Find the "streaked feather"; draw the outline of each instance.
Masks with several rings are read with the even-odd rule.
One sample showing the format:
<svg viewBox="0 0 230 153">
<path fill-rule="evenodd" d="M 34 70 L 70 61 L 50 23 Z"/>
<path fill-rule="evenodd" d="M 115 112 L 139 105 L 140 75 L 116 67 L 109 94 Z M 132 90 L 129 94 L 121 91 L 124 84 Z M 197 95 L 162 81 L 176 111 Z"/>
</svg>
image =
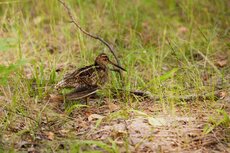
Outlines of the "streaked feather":
<svg viewBox="0 0 230 153">
<path fill-rule="evenodd" d="M 107 68 L 102 68 L 99 66 L 95 65 L 91 65 L 74 71 L 65 75 L 63 79 L 55 86 L 56 89 L 63 88 L 73 88 L 77 89 L 78 88 L 82 88 L 86 87 L 88 88 L 92 87 L 99 86 L 103 85 L 107 80 Z"/>
</svg>

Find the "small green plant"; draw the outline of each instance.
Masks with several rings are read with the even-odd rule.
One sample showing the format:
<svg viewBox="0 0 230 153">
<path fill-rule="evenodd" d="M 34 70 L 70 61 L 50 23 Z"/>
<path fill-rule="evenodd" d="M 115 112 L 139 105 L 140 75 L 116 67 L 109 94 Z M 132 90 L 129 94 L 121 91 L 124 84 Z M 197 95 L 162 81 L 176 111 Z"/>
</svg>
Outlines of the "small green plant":
<svg viewBox="0 0 230 153">
<path fill-rule="evenodd" d="M 10 74 L 17 71 L 19 68 L 20 67 L 24 64 L 25 64 L 25 61 L 23 60 L 18 60 L 16 63 L 12 64 L 8 65 L 10 66 L 0 65 L 0 84 L 5 85 L 6 85 L 9 79 Z"/>
<path fill-rule="evenodd" d="M 0 52 L 3 51 L 5 52 L 15 47 L 16 45 L 16 39 L 14 38 L 0 38 Z"/>
<path fill-rule="evenodd" d="M 78 104 L 74 104 L 70 106 L 66 109 L 66 112 L 67 114 L 71 114 L 73 110 L 74 111 L 75 109 L 79 109 L 88 107 L 88 105 Z"/>
<path fill-rule="evenodd" d="M 210 123 L 207 123 L 203 130 L 205 134 L 207 134 L 211 132 L 216 128 L 220 126 L 229 127 L 230 125 L 230 117 L 228 113 L 224 110 L 222 110 L 218 109 L 217 112 L 217 116 L 213 118 L 214 117 L 210 117 L 209 122 Z"/>
</svg>

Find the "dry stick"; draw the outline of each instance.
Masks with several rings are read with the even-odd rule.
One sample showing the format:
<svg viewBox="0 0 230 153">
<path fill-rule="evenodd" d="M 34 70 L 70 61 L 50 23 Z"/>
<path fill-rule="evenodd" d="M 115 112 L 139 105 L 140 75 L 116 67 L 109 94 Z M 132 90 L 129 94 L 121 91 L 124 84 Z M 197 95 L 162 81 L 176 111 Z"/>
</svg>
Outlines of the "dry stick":
<svg viewBox="0 0 230 153">
<path fill-rule="evenodd" d="M 214 99 L 218 99 L 221 98 L 219 94 L 221 91 L 222 90 L 218 90 L 216 91 L 207 93 L 199 94 L 193 94 L 182 96 L 173 96 L 175 97 L 164 96 L 163 99 L 167 98 L 172 99 L 184 101 L 189 101 L 197 99 L 203 100 L 206 99 L 212 99 L 213 96 Z M 150 92 L 138 91 L 127 91 L 131 94 L 142 97 L 152 99 L 150 100 L 159 101 L 160 99 L 160 97 L 156 95 L 151 94 Z M 124 93 L 128 92 L 122 89 L 115 89 L 113 90 L 111 91 L 113 92 L 117 92 L 115 91 L 122 93 Z"/>
<path fill-rule="evenodd" d="M 100 37 L 92 34 L 83 29 L 75 20 L 72 14 L 71 13 L 70 9 L 66 4 L 66 3 L 61 0 L 57 0 L 66 8 L 68 14 L 70 18 L 72 23 L 82 32 L 86 35 L 94 39 L 98 40 L 102 43 L 109 48 L 110 51 L 113 55 L 118 65 L 121 66 L 119 61 L 116 55 L 115 54 L 113 47 L 109 45 L 109 43 L 104 40 Z M 119 69 L 119 74 L 122 79 L 122 77 L 121 72 Z"/>
</svg>

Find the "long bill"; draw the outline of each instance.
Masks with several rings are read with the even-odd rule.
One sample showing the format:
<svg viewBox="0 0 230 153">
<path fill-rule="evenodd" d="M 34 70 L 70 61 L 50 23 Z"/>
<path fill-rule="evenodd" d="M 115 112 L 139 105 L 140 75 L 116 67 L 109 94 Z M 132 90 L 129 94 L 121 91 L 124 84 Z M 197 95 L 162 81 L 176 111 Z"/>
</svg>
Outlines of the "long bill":
<svg viewBox="0 0 230 153">
<path fill-rule="evenodd" d="M 109 63 L 118 68 L 124 71 L 127 71 L 125 69 L 114 63 L 109 60 Z"/>
</svg>

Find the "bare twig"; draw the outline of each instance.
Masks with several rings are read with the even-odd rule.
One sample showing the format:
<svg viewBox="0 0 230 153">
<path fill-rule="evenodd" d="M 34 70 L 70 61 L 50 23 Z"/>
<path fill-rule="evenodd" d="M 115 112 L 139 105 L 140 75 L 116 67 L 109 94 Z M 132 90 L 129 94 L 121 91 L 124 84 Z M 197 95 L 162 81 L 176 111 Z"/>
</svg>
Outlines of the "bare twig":
<svg viewBox="0 0 230 153">
<path fill-rule="evenodd" d="M 221 97 L 219 95 L 220 91 L 219 90 L 217 91 L 207 93 L 195 94 L 186 95 L 182 96 L 176 96 L 172 97 L 168 96 L 163 96 L 162 98 L 164 99 L 169 98 L 167 99 L 172 99 L 184 101 L 190 101 L 198 99 L 201 100 L 210 99 L 214 98 L 215 99 L 220 99 Z M 148 98 L 155 101 L 159 101 L 160 99 L 160 97 L 156 95 L 154 95 L 147 91 L 148 92 L 144 91 L 126 91 L 122 89 L 112 89 L 112 92 L 117 93 L 117 92 L 120 93 L 127 93 L 127 92 L 133 95 L 141 97 Z"/>
<path fill-rule="evenodd" d="M 78 29 L 86 35 L 94 39 L 98 40 L 102 43 L 107 47 L 108 47 L 108 48 L 114 57 L 118 65 L 120 66 L 120 63 L 116 55 L 115 54 L 113 47 L 107 42 L 100 37 L 90 33 L 83 29 L 75 20 L 72 14 L 71 13 L 70 9 L 66 4 L 66 3 L 61 0 L 58 0 L 66 9 L 69 16 L 71 20 L 70 22 L 74 24 Z M 121 77 L 121 73 L 119 69 L 119 73 Z"/>
<path fill-rule="evenodd" d="M 114 93 L 115 97 L 117 94 L 116 93 L 122 94 L 129 93 L 132 95 L 139 96 L 139 97 L 148 98 L 152 100 L 157 101 L 159 100 L 159 97 L 151 94 L 151 93 L 147 91 L 148 92 L 137 90 L 133 91 L 129 91 L 122 89 L 111 89 L 112 93 Z"/>
</svg>

